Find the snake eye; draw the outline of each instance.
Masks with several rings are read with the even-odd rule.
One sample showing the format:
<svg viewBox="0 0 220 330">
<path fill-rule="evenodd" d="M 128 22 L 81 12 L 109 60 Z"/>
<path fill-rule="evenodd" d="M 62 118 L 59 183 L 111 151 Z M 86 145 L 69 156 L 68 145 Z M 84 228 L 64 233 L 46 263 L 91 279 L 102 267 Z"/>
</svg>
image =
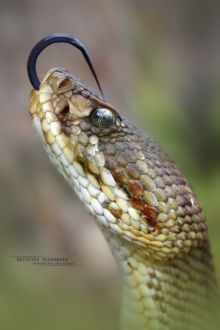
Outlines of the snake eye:
<svg viewBox="0 0 220 330">
<path fill-rule="evenodd" d="M 101 128 L 108 128 L 112 127 L 115 123 L 116 118 L 115 117 L 114 113 L 108 109 L 102 108 L 98 109 L 93 110 L 90 116 L 90 118 L 93 124 L 98 127 Z"/>
</svg>

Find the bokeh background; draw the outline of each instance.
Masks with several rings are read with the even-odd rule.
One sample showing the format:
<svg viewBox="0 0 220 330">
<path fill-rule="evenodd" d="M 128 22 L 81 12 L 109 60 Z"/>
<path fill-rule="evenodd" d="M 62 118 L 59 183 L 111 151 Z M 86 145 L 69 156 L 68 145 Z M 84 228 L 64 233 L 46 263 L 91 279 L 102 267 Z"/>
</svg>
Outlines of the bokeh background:
<svg viewBox="0 0 220 330">
<path fill-rule="evenodd" d="M 85 44 L 92 58 L 106 97 L 127 117 L 141 127 L 158 141 L 174 159 L 184 172 L 192 185 L 207 215 L 210 237 L 218 279 L 220 279 L 220 167 L 220 83 L 220 44 L 219 40 L 220 18 L 220 2 L 200 0 L 196 1 L 92 0 L 37 0 L 0 1 L 0 95 L 1 109 L 0 132 L 0 201 L 1 205 L 0 240 L 0 320 L 2 329 L 80 329 L 117 329 L 120 304 L 120 277 L 112 256 L 97 225 L 50 163 L 32 126 L 27 112 L 29 94 L 31 87 L 27 77 L 26 68 L 27 57 L 34 44 L 46 35 L 57 32 L 73 34 Z M 52 67 L 61 66 L 78 76 L 96 89 L 95 83 L 79 51 L 67 45 L 51 45 L 40 57 L 37 68 L 42 73 Z M 41 267 L 15 261 L 14 255 L 36 255 L 69 257 L 76 263 L 77 267 Z"/>
</svg>

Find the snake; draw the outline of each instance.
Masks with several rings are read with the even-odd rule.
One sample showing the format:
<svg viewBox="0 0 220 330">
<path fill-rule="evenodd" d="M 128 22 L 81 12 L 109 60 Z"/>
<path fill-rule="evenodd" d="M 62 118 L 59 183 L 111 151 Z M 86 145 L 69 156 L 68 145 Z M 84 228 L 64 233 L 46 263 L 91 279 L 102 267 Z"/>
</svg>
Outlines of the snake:
<svg viewBox="0 0 220 330">
<path fill-rule="evenodd" d="M 139 130 L 121 115 L 118 110 L 105 99 L 96 74 L 87 51 L 83 44 L 75 37 L 65 34 L 53 34 L 41 40 L 31 51 L 27 64 L 28 73 L 33 89 L 30 95 L 29 113 L 34 126 L 40 135 L 49 158 L 73 189 L 84 205 L 94 217 L 107 241 L 118 266 L 122 277 L 122 300 L 119 326 L 124 330 L 191 329 L 213 329 L 212 323 L 216 301 L 217 284 L 210 246 L 205 215 L 189 183 L 175 163 L 151 137 Z M 36 72 L 36 62 L 39 55 L 48 45 L 58 42 L 69 43 L 81 51 L 99 87 L 99 93 L 94 91 L 78 78 L 62 68 L 52 68 L 39 79 Z"/>
</svg>

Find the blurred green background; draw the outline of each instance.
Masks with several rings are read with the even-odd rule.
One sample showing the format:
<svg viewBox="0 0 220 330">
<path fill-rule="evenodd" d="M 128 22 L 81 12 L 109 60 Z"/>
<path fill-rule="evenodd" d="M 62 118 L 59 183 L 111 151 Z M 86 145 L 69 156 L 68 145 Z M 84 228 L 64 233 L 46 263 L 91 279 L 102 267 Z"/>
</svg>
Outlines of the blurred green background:
<svg viewBox="0 0 220 330">
<path fill-rule="evenodd" d="M 0 39 L 1 43 L 0 58 L 0 97 L 1 101 L 0 140 L 0 192 L 1 196 L 0 257 L 0 323 L 2 329 L 81 329 L 116 329 L 120 305 L 120 277 L 113 258 L 103 237 L 93 219 L 84 209 L 70 189 L 52 166 L 43 150 L 40 140 L 32 128 L 27 111 L 29 93 L 31 88 L 26 71 L 26 60 L 33 45 L 43 37 L 51 33 L 60 32 L 73 34 L 85 44 L 92 58 L 106 97 L 121 113 L 155 138 L 174 159 L 190 181 L 207 215 L 210 239 L 218 278 L 220 280 L 220 226 L 219 222 L 220 202 L 220 97 L 219 93 L 220 73 L 219 59 L 220 51 L 219 35 L 220 21 L 220 3 L 216 1 L 177 1 L 111 0 L 69 0 L 57 1 L 9 0 L 0 2 Z M 64 67 L 96 88 L 92 77 L 80 53 L 67 45 L 60 44 L 51 46 L 39 57 L 38 72 L 42 73 L 55 65 Z M 9 256 L 15 255 L 67 256 L 76 262 L 77 267 L 41 267 L 26 263 L 19 263 Z"/>
</svg>

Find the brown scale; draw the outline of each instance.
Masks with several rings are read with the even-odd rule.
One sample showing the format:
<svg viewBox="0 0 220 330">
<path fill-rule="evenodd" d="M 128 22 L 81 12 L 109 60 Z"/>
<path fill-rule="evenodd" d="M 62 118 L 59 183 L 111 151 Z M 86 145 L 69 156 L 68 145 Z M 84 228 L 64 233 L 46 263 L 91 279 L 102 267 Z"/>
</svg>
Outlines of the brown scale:
<svg viewBox="0 0 220 330">
<path fill-rule="evenodd" d="M 129 181 L 127 185 L 127 189 L 130 194 L 136 196 L 142 196 L 144 193 L 142 185 L 137 181 Z"/>
<path fill-rule="evenodd" d="M 181 207 L 185 207 L 187 205 L 191 206 L 191 202 L 189 198 L 187 196 L 183 195 L 178 195 L 176 198 L 176 200 L 179 206 L 180 205 Z"/>
<path fill-rule="evenodd" d="M 193 214 L 192 208 L 187 205 L 186 204 L 185 210 L 185 214 L 190 216 L 194 215 Z"/>
<path fill-rule="evenodd" d="M 115 147 L 111 144 L 105 144 L 104 150 L 106 155 L 115 155 Z"/>
<path fill-rule="evenodd" d="M 122 153 L 125 158 L 129 164 L 130 161 L 131 162 L 133 163 L 137 161 L 137 157 L 136 156 L 132 150 L 126 150 L 124 151 L 126 152 Z"/>
<path fill-rule="evenodd" d="M 129 177 L 134 180 L 138 180 L 140 175 L 139 176 L 139 172 L 134 164 L 128 164 L 126 168 L 126 171 Z"/>
<path fill-rule="evenodd" d="M 141 211 L 142 217 L 142 221 L 146 224 L 151 226 L 152 227 L 156 227 L 154 226 L 158 225 L 158 229 L 162 228 L 160 223 L 156 224 L 156 219 L 159 213 L 158 213 L 157 209 L 146 204 L 140 196 L 131 196 L 129 200 L 132 206 L 136 209 Z"/>
<path fill-rule="evenodd" d="M 145 203 L 141 197 L 133 196 L 131 196 L 129 202 L 130 200 L 131 205 L 135 208 L 139 210 L 143 210 L 145 206 Z"/>
<path fill-rule="evenodd" d="M 148 218 L 152 220 L 153 221 L 155 221 L 158 215 L 158 210 L 157 212 L 156 208 L 146 205 L 143 210 L 142 213 L 144 215 Z"/>
<path fill-rule="evenodd" d="M 111 212 L 114 217 L 115 215 L 115 218 L 120 219 L 121 216 L 123 212 L 122 211 L 122 210 L 114 208 L 109 207 L 109 211 Z"/>
<path fill-rule="evenodd" d="M 129 181 L 129 179 L 127 175 L 124 170 L 125 169 L 120 168 L 116 168 L 113 172 L 112 170 L 112 174 L 115 180 L 120 183 L 123 184 L 127 184 Z"/>
<path fill-rule="evenodd" d="M 171 178 L 167 176 L 163 176 L 163 178 L 165 185 L 172 186 L 172 182 Z"/>
<path fill-rule="evenodd" d="M 57 118 L 58 118 L 61 124 L 61 131 L 67 136 L 69 136 L 71 132 L 72 120 L 70 120 L 69 111 L 69 105 L 66 105 L 61 112 L 57 114 Z"/>
<path fill-rule="evenodd" d="M 82 144 L 78 144 L 75 148 L 74 152 L 75 154 L 75 156 L 78 162 L 82 164 L 81 165 L 83 166 L 84 169 L 85 165 L 85 158 L 86 160 L 85 153 L 85 148 Z"/>
<path fill-rule="evenodd" d="M 126 159 L 122 156 L 120 152 L 117 152 L 116 155 L 116 160 L 117 166 L 124 167 L 127 165 Z"/>
<path fill-rule="evenodd" d="M 105 161 L 105 164 L 106 168 L 107 168 L 112 171 L 113 170 L 116 168 L 117 164 L 116 165 L 115 161 L 113 157 L 107 157 Z"/>
<path fill-rule="evenodd" d="M 84 120 L 80 122 L 80 127 L 83 132 L 87 132 L 85 133 L 88 134 L 89 137 L 91 134 L 90 129 L 91 131 L 91 124 L 89 120 L 87 119 L 88 120 Z"/>
<path fill-rule="evenodd" d="M 155 227 L 157 225 L 156 220 L 157 217 L 159 213 L 158 212 L 156 209 L 156 208 L 146 205 L 142 211 L 143 217 L 143 219 L 145 219 L 148 225 L 152 226 L 150 227 Z M 159 226 L 160 228 L 160 225 Z"/>
</svg>

